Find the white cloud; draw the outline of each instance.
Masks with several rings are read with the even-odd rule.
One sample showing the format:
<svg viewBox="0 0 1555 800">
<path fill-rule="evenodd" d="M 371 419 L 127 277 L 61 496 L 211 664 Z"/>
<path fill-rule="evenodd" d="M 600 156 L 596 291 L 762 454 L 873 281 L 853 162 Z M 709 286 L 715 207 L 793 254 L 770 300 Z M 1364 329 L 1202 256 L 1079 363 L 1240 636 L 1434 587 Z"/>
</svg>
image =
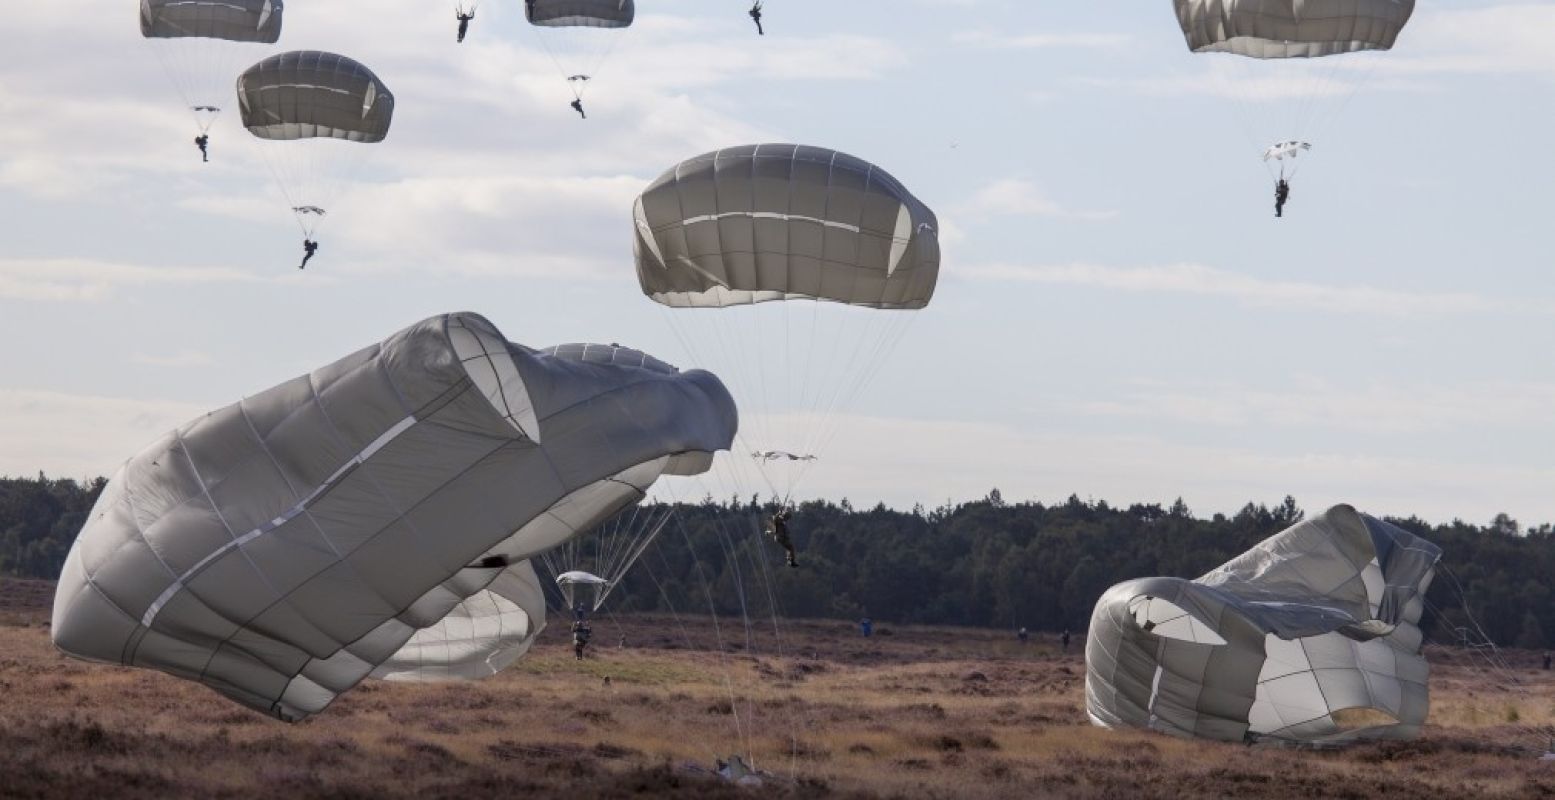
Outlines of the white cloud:
<svg viewBox="0 0 1555 800">
<path fill-rule="evenodd" d="M 1555 313 L 1555 309 L 1466 292 L 1419 292 L 1359 285 L 1343 286 L 1284 280 L 1269 280 L 1222 269 L 1194 264 L 1130 267 L 1076 263 L 1064 265 L 1030 265 L 998 264 L 966 266 L 958 270 L 959 274 L 998 280 L 1087 287 L 1131 292 L 1188 294 L 1225 297 L 1250 306 L 1306 309 L 1332 313 L 1408 316 L 1452 315 L 1518 311 L 1546 314 Z"/>
<path fill-rule="evenodd" d="M 137 352 L 131 356 L 131 363 L 139 365 L 170 368 L 183 368 L 210 365 L 214 361 L 209 354 L 199 351 L 185 349 L 170 354 L 156 355 Z"/>
<path fill-rule="evenodd" d="M 1555 439 L 1555 425 L 1548 410 L 1555 408 L 1555 384 L 1507 381 L 1458 385 L 1436 383 L 1406 384 L 1379 382 L 1340 385 L 1323 378 L 1305 378 L 1274 390 L 1266 386 L 1223 383 L 1204 385 L 1173 385 L 1160 382 L 1143 382 L 1130 392 L 1103 400 L 1080 400 L 1072 406 L 1081 413 L 1230 428 L 1286 428 L 1384 435 L 1445 433 L 1468 429 L 1512 431 L 1524 436 L 1545 429 Z"/>
<path fill-rule="evenodd" d="M 1018 34 L 981 30 L 958 32 L 951 37 L 954 43 L 984 48 L 1007 49 L 1054 49 L 1058 48 L 1109 49 L 1127 46 L 1134 38 L 1125 34 L 1095 33 L 1040 33 Z"/>
<path fill-rule="evenodd" d="M 42 470 L 51 475 L 66 477 L 92 477 L 111 474 L 118 465 L 162 434 L 208 410 L 188 403 L 0 388 L 0 446 L 0 474 L 33 475 Z"/>
<path fill-rule="evenodd" d="M 156 267 L 88 259 L 52 258 L 48 259 L 0 259 L 0 298 L 29 301 L 81 301 L 96 302 L 108 299 L 125 287 L 159 284 L 235 283 L 296 280 L 291 277 L 267 278 L 231 267 Z"/>
<path fill-rule="evenodd" d="M 1080 211 L 1067 208 L 1046 195 L 1039 187 L 1028 181 L 1017 179 L 1000 179 L 981 188 L 968 202 L 956 209 L 957 215 L 969 218 L 996 216 L 1050 217 L 1061 219 L 1083 221 L 1100 221 L 1117 217 L 1117 211 Z"/>
</svg>

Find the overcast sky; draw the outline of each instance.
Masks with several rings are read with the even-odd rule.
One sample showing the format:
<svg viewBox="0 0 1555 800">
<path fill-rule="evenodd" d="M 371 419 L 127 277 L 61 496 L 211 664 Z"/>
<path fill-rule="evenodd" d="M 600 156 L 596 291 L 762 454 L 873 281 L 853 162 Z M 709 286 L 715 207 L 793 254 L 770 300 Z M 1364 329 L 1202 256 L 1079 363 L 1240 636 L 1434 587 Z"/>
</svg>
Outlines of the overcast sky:
<svg viewBox="0 0 1555 800">
<path fill-rule="evenodd" d="M 757 38 L 740 0 L 641 0 L 637 19 L 590 84 L 587 122 L 565 107 L 571 96 L 512 0 L 484 0 L 467 43 L 455 46 L 451 5 L 437 0 L 291 0 L 280 49 L 331 49 L 367 63 L 396 94 L 395 126 L 334 204 L 318 259 L 299 273 L 300 235 L 252 141 L 229 113 L 213 128 L 212 164 L 200 164 L 189 119 L 137 26 L 132 0 L 4 3 L 0 70 L 0 474 L 103 475 L 158 434 L 193 416 L 302 373 L 436 312 L 477 310 L 522 344 L 619 340 L 685 366 L 687 355 L 632 276 L 630 201 L 654 176 L 681 159 L 725 145 L 787 140 L 845 150 L 885 167 L 939 213 L 945 254 L 939 292 L 862 395 L 800 493 L 903 507 L 979 497 L 996 485 L 1007 499 L 1061 500 L 1071 494 L 1118 503 L 1184 500 L 1200 515 L 1293 495 L 1308 509 L 1346 501 L 1370 512 L 1483 522 L 1503 510 L 1528 525 L 1555 520 L 1555 260 L 1550 255 L 1555 3 L 1423 2 L 1391 54 L 1337 67 L 1323 83 L 1275 83 L 1221 58 L 1188 54 L 1167 0 L 767 0 L 767 36 Z M 1270 181 L 1258 159 L 1265 113 L 1239 87 L 1281 109 L 1319 109 L 1286 219 L 1272 218 Z"/>
</svg>

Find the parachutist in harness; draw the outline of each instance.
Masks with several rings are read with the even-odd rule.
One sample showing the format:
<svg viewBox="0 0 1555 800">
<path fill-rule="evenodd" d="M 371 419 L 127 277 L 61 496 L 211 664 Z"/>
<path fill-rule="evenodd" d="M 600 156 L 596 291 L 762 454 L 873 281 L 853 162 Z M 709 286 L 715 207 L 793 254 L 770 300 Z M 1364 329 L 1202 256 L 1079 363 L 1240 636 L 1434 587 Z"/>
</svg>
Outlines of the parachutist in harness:
<svg viewBox="0 0 1555 800">
<path fill-rule="evenodd" d="M 458 23 L 457 42 L 462 43 L 466 36 L 469 23 L 475 17 L 473 10 L 468 13 L 460 13 L 456 12 L 456 16 Z"/>
<path fill-rule="evenodd" d="M 587 119 L 581 102 L 581 98 L 577 98 L 569 104 L 571 107 L 579 113 L 582 118 Z"/>
<path fill-rule="evenodd" d="M 584 651 L 589 642 L 592 632 L 589 622 L 584 617 L 574 621 L 570 628 L 572 635 L 575 659 L 581 661 L 584 657 Z"/>
<path fill-rule="evenodd" d="M 787 566 L 794 568 L 798 567 L 796 550 L 786 527 L 791 514 L 788 509 L 781 509 L 770 517 L 768 532 L 776 542 L 785 549 Z"/>
<path fill-rule="evenodd" d="M 748 12 L 757 27 L 759 35 L 764 35 L 761 21 L 762 15 L 761 0 L 757 0 Z"/>
<path fill-rule="evenodd" d="M 305 238 L 304 244 L 305 254 L 304 258 L 299 265 L 298 269 L 304 269 L 309 260 L 315 255 L 320 245 L 311 239 Z"/>
<path fill-rule="evenodd" d="M 194 142 L 202 154 L 202 162 L 208 162 L 208 150 L 209 138 L 207 134 L 202 133 L 194 139 Z"/>
<path fill-rule="evenodd" d="M 1290 190 L 1288 181 L 1281 177 L 1277 182 L 1275 192 L 1275 203 L 1276 217 L 1283 217 L 1283 208 L 1289 198 Z"/>
</svg>

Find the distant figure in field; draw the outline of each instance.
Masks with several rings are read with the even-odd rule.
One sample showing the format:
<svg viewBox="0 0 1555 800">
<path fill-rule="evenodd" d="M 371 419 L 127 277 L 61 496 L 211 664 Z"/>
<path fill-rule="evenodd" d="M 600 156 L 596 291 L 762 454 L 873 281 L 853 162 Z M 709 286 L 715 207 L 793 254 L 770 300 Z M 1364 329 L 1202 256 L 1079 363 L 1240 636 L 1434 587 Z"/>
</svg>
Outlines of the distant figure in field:
<svg viewBox="0 0 1555 800">
<path fill-rule="evenodd" d="M 605 688 L 610 688 L 612 684 L 611 683 L 611 679 L 609 675 L 604 675 L 602 682 L 602 686 Z"/>
<path fill-rule="evenodd" d="M 624 633 L 619 636 L 618 643 L 618 650 L 624 649 L 626 640 Z"/>
<path fill-rule="evenodd" d="M 1543 669 L 1548 672 L 1552 667 L 1552 653 L 1546 652 L 1543 657 Z"/>
<path fill-rule="evenodd" d="M 1066 627 L 1061 636 L 1061 640 L 1063 651 L 1067 653 L 1071 642 L 1071 632 Z"/>
<path fill-rule="evenodd" d="M 576 660 L 581 661 L 584 657 L 584 651 L 589 642 L 592 633 L 590 625 L 586 619 L 579 619 L 572 624 L 571 629 Z"/>
<path fill-rule="evenodd" d="M 872 636 L 873 623 L 870 617 L 864 617 L 859 622 L 861 634 L 864 638 L 868 638 Z"/>
<path fill-rule="evenodd" d="M 1029 639 L 1029 633 L 1027 628 L 1023 626 L 1018 631 L 1017 635 L 1019 642 L 1023 645 L 1027 644 Z"/>
</svg>

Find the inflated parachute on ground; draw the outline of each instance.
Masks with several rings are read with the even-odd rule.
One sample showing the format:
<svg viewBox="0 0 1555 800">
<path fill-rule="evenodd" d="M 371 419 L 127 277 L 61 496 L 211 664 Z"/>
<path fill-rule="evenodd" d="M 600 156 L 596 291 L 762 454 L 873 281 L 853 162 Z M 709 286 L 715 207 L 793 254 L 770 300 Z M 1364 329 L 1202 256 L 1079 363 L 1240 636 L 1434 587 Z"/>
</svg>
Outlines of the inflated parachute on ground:
<svg viewBox="0 0 1555 800">
<path fill-rule="evenodd" d="M 1391 48 L 1414 8 L 1414 0 L 1172 0 L 1189 48 L 1195 52 L 1223 52 L 1260 59 L 1312 57 Z"/>
<path fill-rule="evenodd" d="M 252 46 L 277 43 L 281 32 L 284 6 L 281 0 L 141 0 L 139 17 L 142 36 L 153 46 L 170 79 L 188 107 L 194 114 L 202 132 L 208 131 L 228 95 L 233 75 L 242 62 L 252 58 Z"/>
<path fill-rule="evenodd" d="M 711 373 L 585 362 L 563 352 L 549 354 L 510 343 L 485 318 L 455 313 L 423 321 L 355 354 L 182 426 L 128 461 L 111 480 L 71 549 L 58 586 L 52 621 L 55 646 L 81 658 L 153 668 L 205 684 L 244 704 L 292 721 L 315 713 L 376 669 L 385 677 L 473 677 L 491 673 L 518 656 L 542 623 L 539 583 L 526 560 L 566 540 L 639 498 L 641 484 L 661 474 L 705 470 L 713 451 L 729 447 L 737 423 L 732 399 Z"/>
<path fill-rule="evenodd" d="M 744 467 L 760 472 L 760 484 L 734 475 L 712 492 L 767 490 L 785 499 L 837 431 L 855 399 L 904 332 L 916 310 L 928 305 L 935 291 L 940 263 L 936 215 L 885 170 L 857 157 L 824 148 L 790 144 L 761 144 L 725 148 L 682 161 L 653 181 L 633 205 L 635 267 L 643 294 L 670 309 L 666 316 L 687 346 L 690 360 L 730 380 L 748 422 L 739 452 L 750 455 Z"/>
<path fill-rule="evenodd" d="M 1332 744 L 1362 738 L 1400 738 L 1416 736 L 1428 712 L 1427 664 L 1421 653 L 1422 635 L 1417 626 L 1440 549 L 1397 527 L 1340 505 L 1283 531 L 1199 579 L 1146 578 L 1115 585 L 1100 598 L 1092 617 L 1087 646 L 1087 708 L 1093 723 L 1108 727 L 1137 726 L 1177 735 L 1236 741 L 1276 740 Z"/>
</svg>

